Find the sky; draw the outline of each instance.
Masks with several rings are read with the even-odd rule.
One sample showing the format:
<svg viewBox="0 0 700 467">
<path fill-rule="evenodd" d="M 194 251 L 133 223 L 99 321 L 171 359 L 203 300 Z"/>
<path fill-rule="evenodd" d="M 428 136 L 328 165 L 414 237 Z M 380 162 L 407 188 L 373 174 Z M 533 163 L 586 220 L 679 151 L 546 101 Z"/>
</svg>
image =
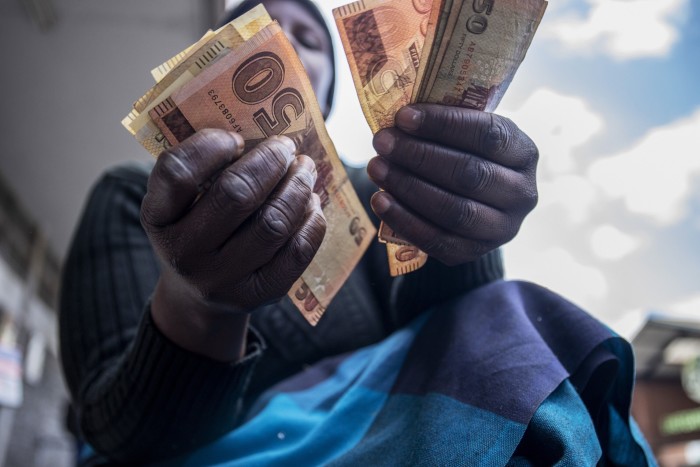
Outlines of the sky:
<svg viewBox="0 0 700 467">
<path fill-rule="evenodd" d="M 539 205 L 526 220 L 517 238 L 504 247 L 507 278 L 540 283 L 569 299 L 629 338 L 648 311 L 700 316 L 700 78 L 700 0 L 551 0 L 528 54 L 496 112 L 509 117 L 537 143 L 540 153 L 538 172 Z M 339 103 L 327 125 L 338 149 L 348 164 L 361 165 L 374 156 L 370 133 L 361 112 L 342 50 L 337 50 Z M 323 1 L 326 11 L 347 1 Z"/>
</svg>

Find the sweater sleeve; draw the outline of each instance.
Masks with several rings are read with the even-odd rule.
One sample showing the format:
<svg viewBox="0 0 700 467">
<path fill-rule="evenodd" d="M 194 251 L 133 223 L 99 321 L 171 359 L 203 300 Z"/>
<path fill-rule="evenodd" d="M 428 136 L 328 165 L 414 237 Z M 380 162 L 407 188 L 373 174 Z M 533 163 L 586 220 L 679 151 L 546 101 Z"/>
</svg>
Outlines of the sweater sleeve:
<svg viewBox="0 0 700 467">
<path fill-rule="evenodd" d="M 157 261 L 139 221 L 140 204 L 144 195 L 148 170 L 122 167 L 107 174 L 96 185 L 86 206 L 64 266 L 60 307 L 60 340 L 63 369 L 79 419 L 82 437 L 99 453 L 115 461 L 138 463 L 175 456 L 214 439 L 234 427 L 240 415 L 245 390 L 263 347 L 262 339 L 252 330 L 248 332 L 246 356 L 235 364 L 222 363 L 185 351 L 167 339 L 153 324 L 148 301 L 159 275 Z"/>
</svg>

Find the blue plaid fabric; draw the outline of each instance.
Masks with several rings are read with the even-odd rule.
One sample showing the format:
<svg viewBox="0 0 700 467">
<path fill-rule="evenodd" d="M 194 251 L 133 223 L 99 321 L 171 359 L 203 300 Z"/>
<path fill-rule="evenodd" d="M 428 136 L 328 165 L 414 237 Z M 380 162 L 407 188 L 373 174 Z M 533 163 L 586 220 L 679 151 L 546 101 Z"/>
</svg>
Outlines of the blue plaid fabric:
<svg viewBox="0 0 700 467">
<path fill-rule="evenodd" d="M 329 465 L 483 466 L 588 465 L 633 466 L 657 465 L 629 413 L 634 374 L 631 346 L 584 311 L 550 291 L 529 283 L 499 281 L 478 289 L 453 302 L 429 311 L 379 344 L 321 362 L 274 387 L 259 398 L 240 427 L 215 442 L 174 461 L 168 465 L 206 466 Z"/>
</svg>

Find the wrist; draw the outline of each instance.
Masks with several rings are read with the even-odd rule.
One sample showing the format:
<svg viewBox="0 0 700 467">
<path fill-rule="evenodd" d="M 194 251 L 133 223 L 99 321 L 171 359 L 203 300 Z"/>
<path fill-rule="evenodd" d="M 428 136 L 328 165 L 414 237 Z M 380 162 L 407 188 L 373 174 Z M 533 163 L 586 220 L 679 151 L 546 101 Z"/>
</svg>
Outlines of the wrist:
<svg viewBox="0 0 700 467">
<path fill-rule="evenodd" d="M 249 315 L 250 314 L 220 305 L 207 302 L 192 292 L 186 284 L 170 276 L 168 272 L 163 272 L 157 283 L 151 301 L 151 315 L 156 326 L 169 340 L 186 350 L 221 362 L 235 362 L 244 356 Z"/>
</svg>

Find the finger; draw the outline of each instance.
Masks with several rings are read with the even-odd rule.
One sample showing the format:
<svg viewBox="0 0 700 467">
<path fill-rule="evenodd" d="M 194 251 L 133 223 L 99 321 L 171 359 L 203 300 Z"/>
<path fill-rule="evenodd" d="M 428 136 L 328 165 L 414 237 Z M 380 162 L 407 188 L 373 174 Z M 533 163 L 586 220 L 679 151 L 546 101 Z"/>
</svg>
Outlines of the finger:
<svg viewBox="0 0 700 467">
<path fill-rule="evenodd" d="M 288 174 L 273 194 L 268 198 L 257 212 L 222 247 L 217 256 L 233 266 L 241 277 L 249 274 L 268 263 L 296 232 L 307 216 L 307 211 L 316 177 L 315 163 L 307 156 L 300 156 L 290 167 Z"/>
<path fill-rule="evenodd" d="M 318 195 L 313 194 L 303 223 L 300 227 L 273 259 L 253 274 L 244 286 L 262 300 L 269 300 L 281 298 L 286 294 L 295 282 L 307 268 L 315 256 L 323 241 L 327 226 Z"/>
<path fill-rule="evenodd" d="M 197 202 L 177 226 L 179 236 L 184 244 L 193 251 L 212 251 L 218 249 L 253 213 L 257 211 L 285 177 L 294 160 L 295 144 L 287 137 L 274 137 L 266 140 L 247 153 L 233 164 L 225 168 L 213 185 Z"/>
<path fill-rule="evenodd" d="M 515 234 L 524 214 L 507 213 L 472 199 L 453 194 L 425 181 L 394 165 L 389 171 L 389 176 L 384 183 L 380 183 L 379 187 L 390 193 L 400 204 L 436 226 L 459 236 L 479 240 L 504 242 L 511 239 Z"/>
<path fill-rule="evenodd" d="M 501 245 L 495 243 L 459 237 L 426 221 L 419 216 L 413 213 L 400 204 L 389 194 L 385 192 L 378 192 L 372 197 L 371 204 L 373 209 L 378 216 L 396 232 L 408 241 L 433 257 L 448 265 L 455 265 L 474 260 Z"/>
<path fill-rule="evenodd" d="M 230 164 L 240 156 L 244 147 L 244 141 L 238 134 L 215 129 L 207 129 L 199 131 L 183 142 L 162 152 L 156 162 L 148 181 L 147 192 L 142 204 L 142 221 L 145 227 L 162 227 L 170 224 L 181 218 L 196 199 L 205 183 L 224 167 Z"/>
<path fill-rule="evenodd" d="M 390 187 L 399 182 L 389 168 L 394 164 L 444 189 L 459 195 L 468 197 L 502 210 L 522 210 L 528 213 L 537 203 L 537 192 L 534 173 L 517 171 L 477 156 L 431 142 L 413 137 L 395 129 L 381 130 L 375 137 L 374 142 L 375 149 L 385 157 L 373 159 L 368 165 L 368 172 L 373 181 L 388 191 L 393 191 Z"/>
<path fill-rule="evenodd" d="M 451 106 L 445 106 L 434 104 L 414 104 L 400 109 L 396 115 L 396 123 L 399 128 L 411 134 L 461 150 L 476 154 L 499 164 L 516 169 L 527 169 L 536 166 L 538 152 L 535 143 L 509 119 L 495 114 Z"/>
</svg>

